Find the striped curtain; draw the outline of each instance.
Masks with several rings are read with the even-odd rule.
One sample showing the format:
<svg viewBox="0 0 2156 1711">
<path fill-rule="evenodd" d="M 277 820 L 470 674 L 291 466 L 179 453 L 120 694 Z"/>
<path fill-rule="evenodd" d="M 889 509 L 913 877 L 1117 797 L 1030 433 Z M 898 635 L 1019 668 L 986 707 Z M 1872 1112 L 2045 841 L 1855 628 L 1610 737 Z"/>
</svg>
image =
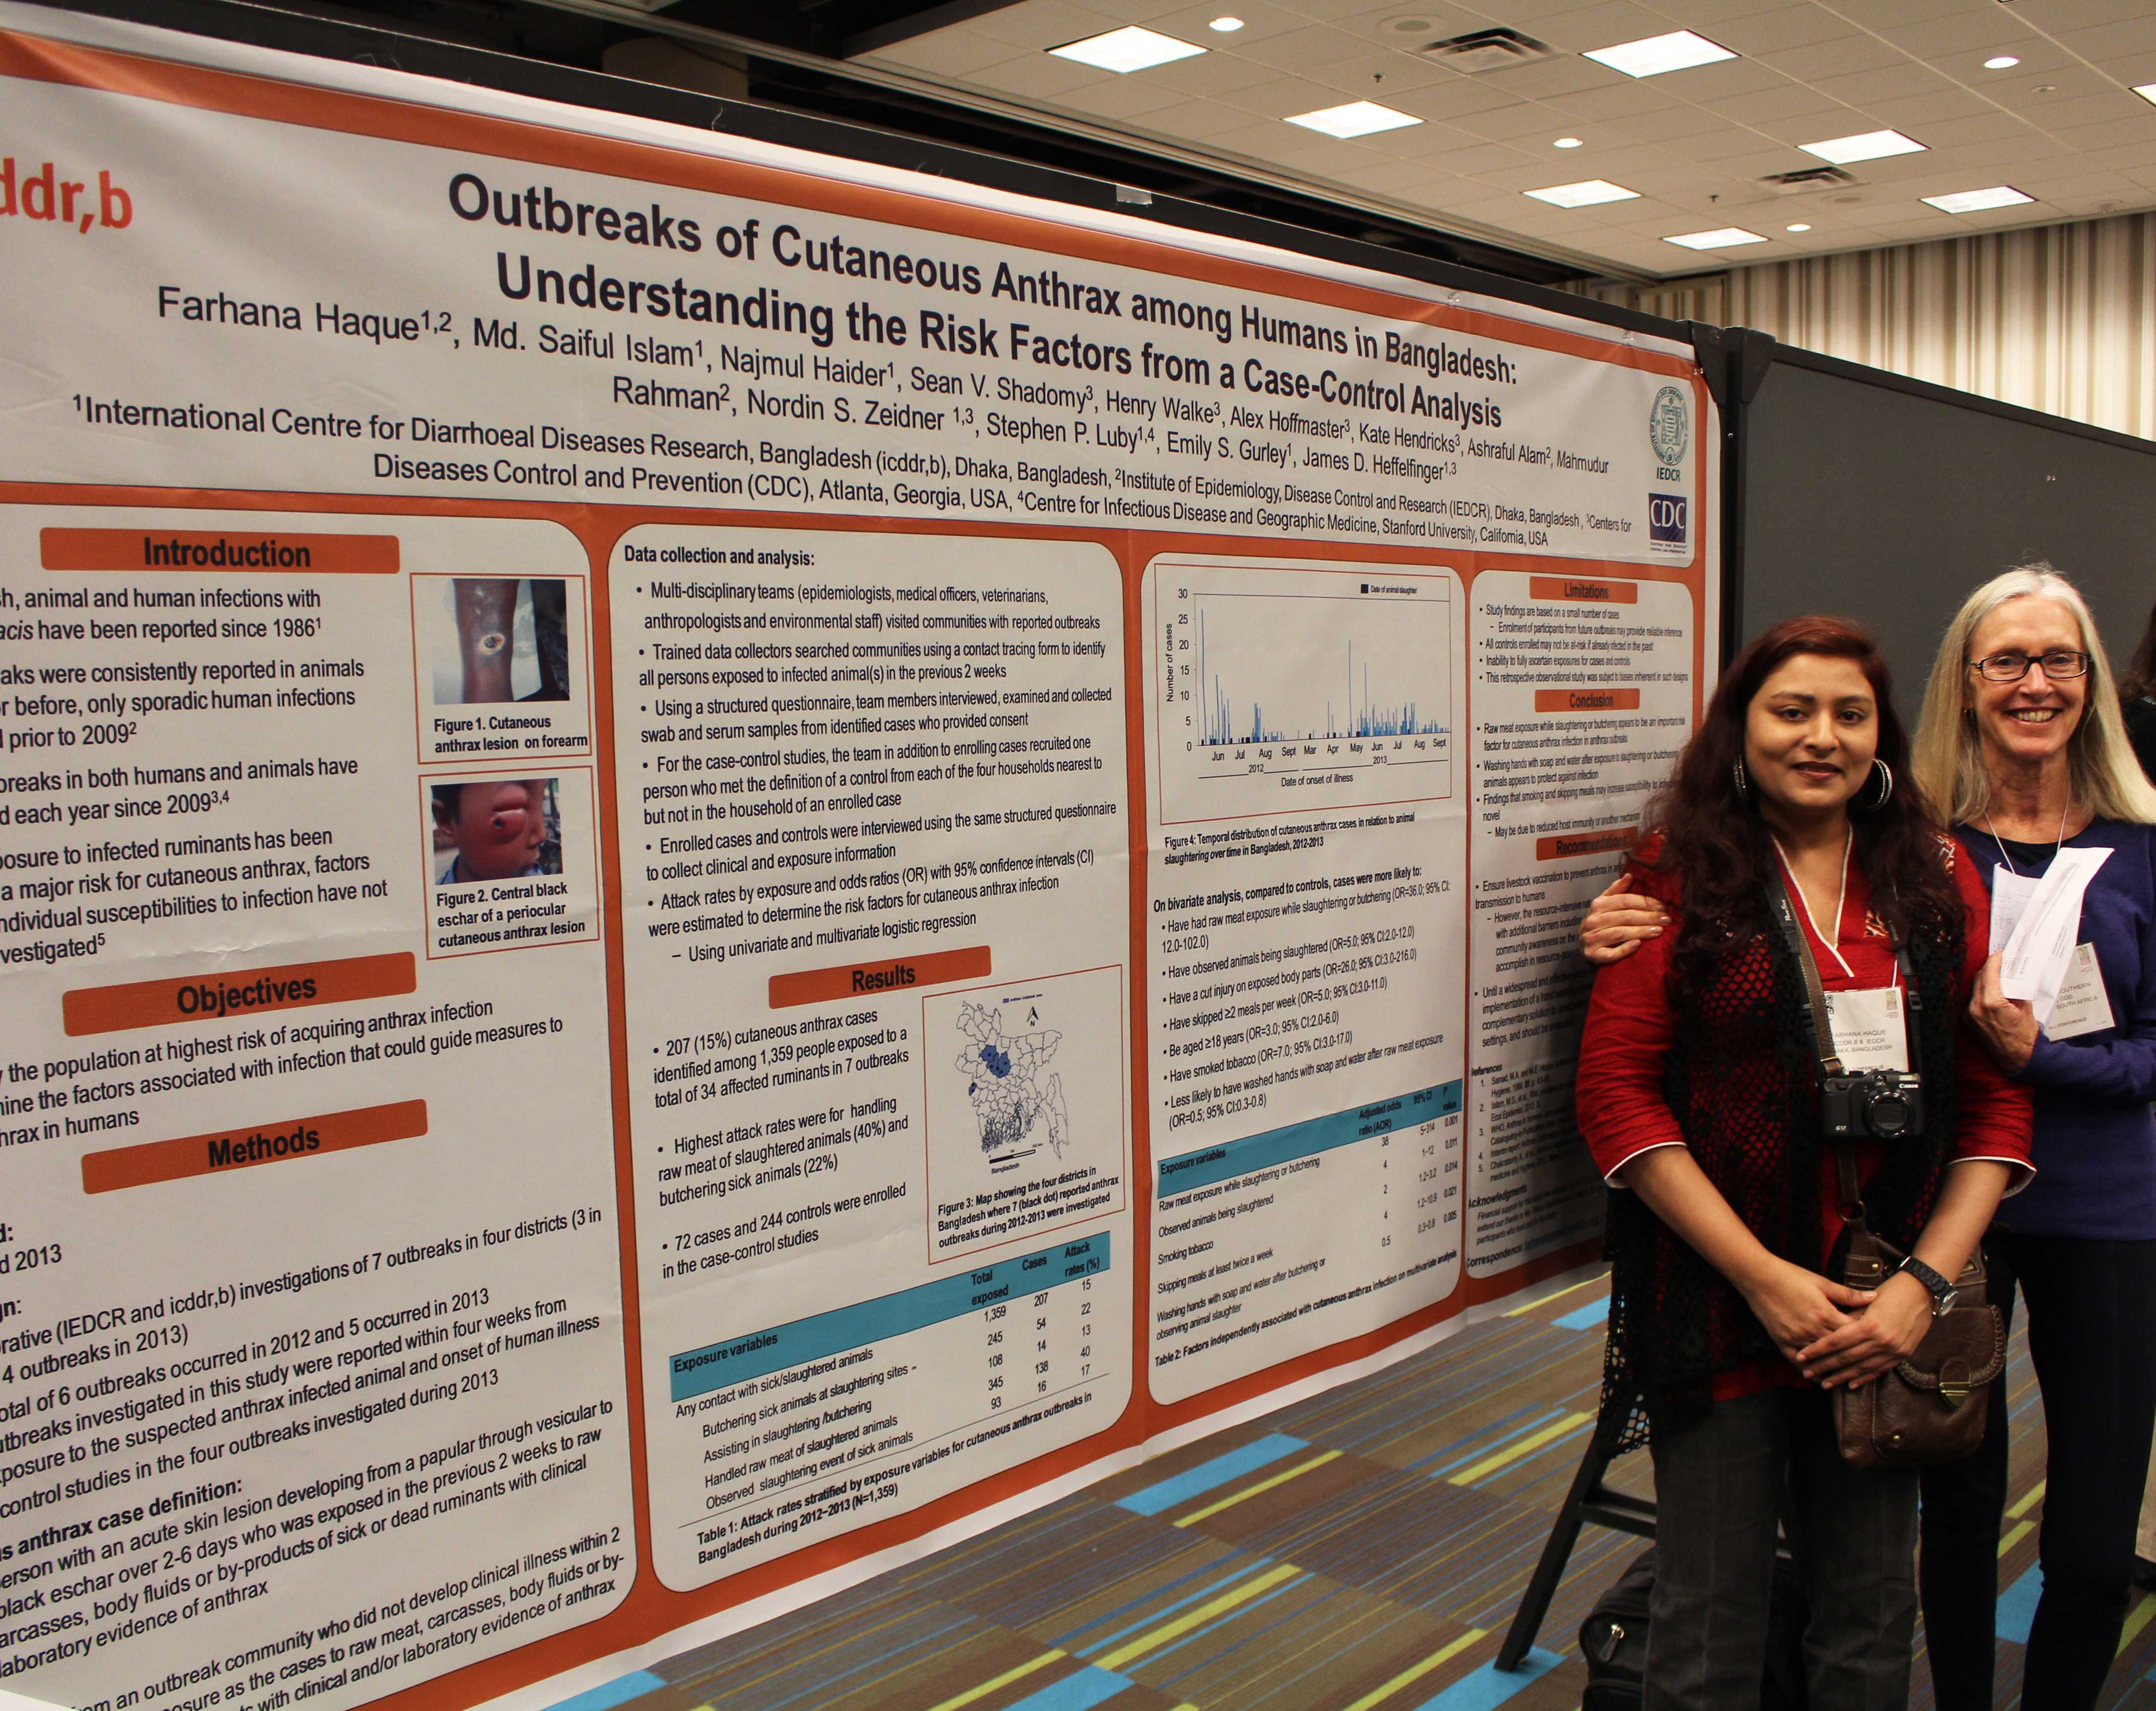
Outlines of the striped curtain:
<svg viewBox="0 0 2156 1711">
<path fill-rule="evenodd" d="M 1760 329 L 1789 344 L 2112 429 L 2156 439 L 2156 214 L 2145 213 L 1734 269 L 1727 272 L 1647 285 L 1585 280 L 1573 287 L 1578 293 L 1658 315 Z"/>
</svg>

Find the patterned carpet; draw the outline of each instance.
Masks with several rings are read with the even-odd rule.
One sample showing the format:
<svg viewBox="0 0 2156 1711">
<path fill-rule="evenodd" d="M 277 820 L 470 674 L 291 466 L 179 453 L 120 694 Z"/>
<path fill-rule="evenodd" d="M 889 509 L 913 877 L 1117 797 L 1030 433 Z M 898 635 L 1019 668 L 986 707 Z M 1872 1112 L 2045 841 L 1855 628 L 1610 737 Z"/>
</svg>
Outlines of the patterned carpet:
<svg viewBox="0 0 2156 1711">
<path fill-rule="evenodd" d="M 1001 1529 L 747 1633 L 690 1652 L 567 1703 L 564 1711 L 1574 1711 L 1585 1679 L 1574 1636 L 1592 1601 L 1640 1546 L 1633 1538 L 1588 1527 L 1529 1659 L 1518 1672 L 1497 1673 L 1491 1661 L 1584 1446 L 1599 1385 L 1605 1287 L 1599 1280 L 1536 1301 L 1371 1377 L 1174 1452 Z M 2041 1518 L 2043 1437 L 2032 1375 L 2018 1327 L 2013 1355 L 2014 1472 L 2008 1529 L 2000 1540 L 2000 1708 L 2020 1704 L 2020 1650 L 2037 1589 L 2035 1532 Z M 2156 1599 L 2138 1594 L 2103 1706 L 2156 1708 Z M 1650 1470 L 1643 1454 L 1619 1462 L 1611 1485 L 1651 1495 Z M 1928 1671 L 1920 1649 L 1913 1707 L 1933 1706 Z"/>
</svg>

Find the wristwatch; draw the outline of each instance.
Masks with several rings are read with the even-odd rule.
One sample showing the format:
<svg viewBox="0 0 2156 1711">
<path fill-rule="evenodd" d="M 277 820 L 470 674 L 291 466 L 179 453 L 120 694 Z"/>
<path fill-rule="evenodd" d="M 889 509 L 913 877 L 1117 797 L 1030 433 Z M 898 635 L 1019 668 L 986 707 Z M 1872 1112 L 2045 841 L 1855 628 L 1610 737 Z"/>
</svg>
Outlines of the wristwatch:
<svg viewBox="0 0 2156 1711">
<path fill-rule="evenodd" d="M 1958 1293 L 1958 1287 L 1928 1265 L 1912 1256 L 1904 1261 L 1899 1270 L 1907 1273 L 1924 1286 L 1932 1297 L 1934 1318 L 1949 1311 L 1953 1307 Z"/>
</svg>

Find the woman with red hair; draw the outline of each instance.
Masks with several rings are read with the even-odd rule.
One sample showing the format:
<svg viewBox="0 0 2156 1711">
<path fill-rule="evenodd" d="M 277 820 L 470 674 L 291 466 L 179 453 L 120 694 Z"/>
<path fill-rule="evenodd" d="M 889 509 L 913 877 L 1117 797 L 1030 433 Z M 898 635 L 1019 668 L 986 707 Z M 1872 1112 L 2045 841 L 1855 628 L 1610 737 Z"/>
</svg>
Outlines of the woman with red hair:
<svg viewBox="0 0 2156 1711">
<path fill-rule="evenodd" d="M 1778 1523 L 1786 1518 L 1810 1601 L 1804 1655 L 1812 1711 L 1886 1711 L 1907 1703 L 1914 1611 L 1917 1474 L 1852 1467 L 1839 1455 L 1828 1391 L 1869 1384 L 1917 1349 L 2005 1192 L 2027 1175 L 2030 1105 L 1960 1025 L 1988 947 L 1987 893 L 1906 788 L 1907 748 L 1884 662 L 1865 633 L 1838 619 L 1805 617 L 1774 626 L 1724 674 L 1627 870 L 1669 912 L 1671 928 L 1598 974 L 1581 1047 L 1577 1097 L 1581 1128 L 1609 1183 L 1612 1287 L 1605 1402 L 1638 1407 L 1656 1463 L 1659 1530 L 1645 1703 L 1662 1711 L 1714 1711 L 1759 1704 Z M 1831 1281 L 1845 1231 L 1836 1148 L 1823 1138 L 1820 1061 L 1799 943 L 1816 967 L 1837 1049 L 1847 1068 L 1900 1069 L 1921 1078 L 1921 1101 L 1900 1133 L 1859 1139 L 1854 1159 L 1870 1229 L 1912 1258 L 1871 1292 Z"/>
</svg>

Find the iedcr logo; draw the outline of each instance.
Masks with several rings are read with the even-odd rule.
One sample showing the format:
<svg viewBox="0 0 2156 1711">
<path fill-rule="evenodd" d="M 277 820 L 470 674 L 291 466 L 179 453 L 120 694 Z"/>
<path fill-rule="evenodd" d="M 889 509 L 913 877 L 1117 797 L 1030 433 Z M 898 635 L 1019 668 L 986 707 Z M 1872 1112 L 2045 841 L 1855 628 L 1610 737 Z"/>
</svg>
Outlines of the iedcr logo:
<svg viewBox="0 0 2156 1711">
<path fill-rule="evenodd" d="M 1683 547 L 1687 540 L 1688 499 L 1684 496 L 1650 492 L 1649 499 L 1650 542 Z"/>
</svg>

